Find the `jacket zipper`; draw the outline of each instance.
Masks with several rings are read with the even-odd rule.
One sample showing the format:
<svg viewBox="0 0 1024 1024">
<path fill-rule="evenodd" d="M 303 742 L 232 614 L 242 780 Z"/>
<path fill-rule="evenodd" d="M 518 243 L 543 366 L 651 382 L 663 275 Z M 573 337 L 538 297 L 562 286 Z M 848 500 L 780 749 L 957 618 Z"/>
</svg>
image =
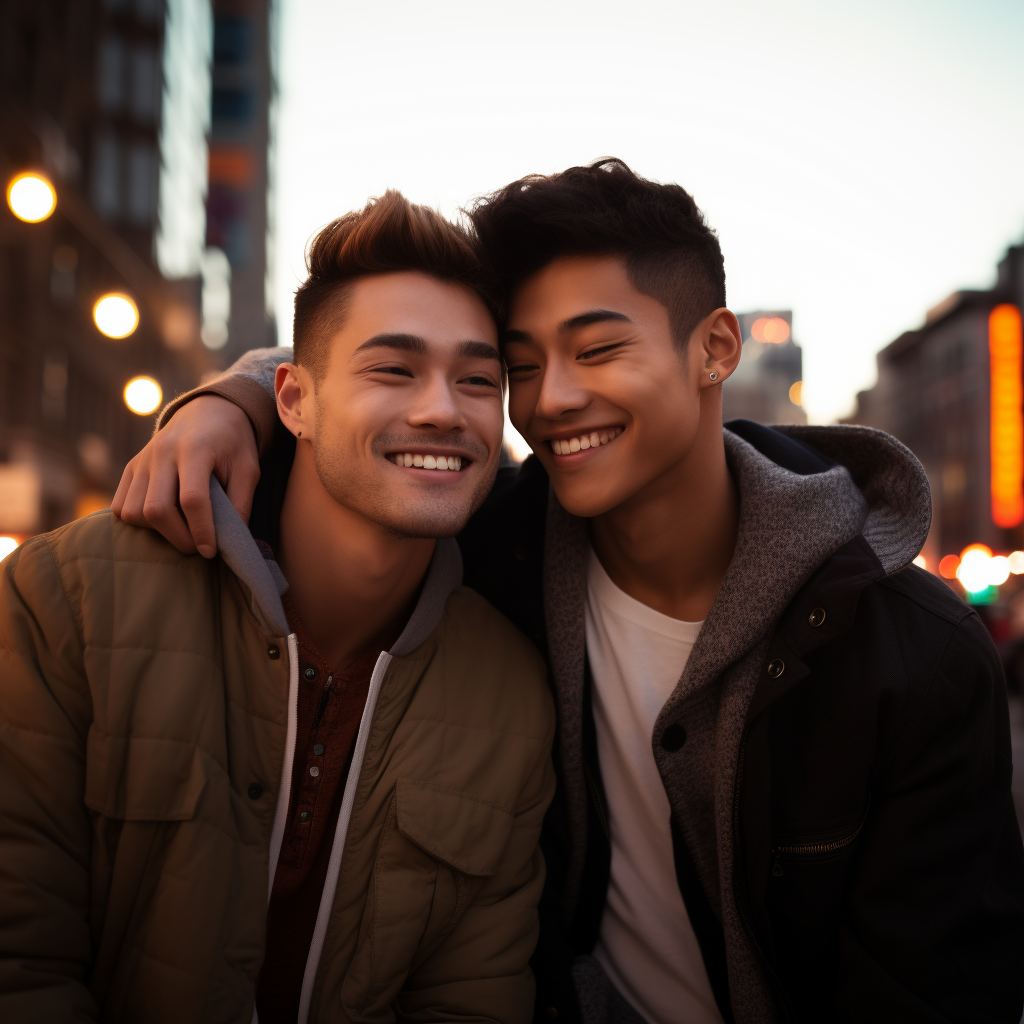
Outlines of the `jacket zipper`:
<svg viewBox="0 0 1024 1024">
<path fill-rule="evenodd" d="M 780 861 L 783 854 L 807 855 L 811 856 L 833 852 L 844 848 L 854 842 L 862 829 L 866 817 L 866 813 L 853 832 L 838 839 L 825 843 L 778 846 L 773 852 L 774 859 L 773 874 L 780 877 L 784 872 Z"/>
</svg>

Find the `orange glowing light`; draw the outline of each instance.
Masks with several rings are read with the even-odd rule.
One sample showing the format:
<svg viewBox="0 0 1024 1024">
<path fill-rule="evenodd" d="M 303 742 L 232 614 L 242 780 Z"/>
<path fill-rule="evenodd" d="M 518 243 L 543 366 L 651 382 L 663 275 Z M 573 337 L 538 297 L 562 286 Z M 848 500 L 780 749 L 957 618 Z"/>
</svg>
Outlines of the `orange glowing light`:
<svg viewBox="0 0 1024 1024">
<path fill-rule="evenodd" d="M 962 561 L 967 554 L 974 551 L 981 551 L 988 557 L 992 557 L 993 553 L 992 549 L 987 545 L 980 543 L 973 543 L 964 548 L 960 554 L 959 558 Z"/>
<path fill-rule="evenodd" d="M 956 576 L 956 571 L 959 566 L 960 560 L 959 556 L 955 555 L 946 555 L 939 561 L 939 572 L 942 577 L 948 579 L 954 579 Z"/>
<path fill-rule="evenodd" d="M 751 337 L 758 342 L 773 344 L 782 344 L 790 337 L 790 328 L 786 320 L 779 317 L 761 317 L 754 321 L 751 327 Z"/>
<path fill-rule="evenodd" d="M 1024 415 L 1022 407 L 1022 324 L 1020 311 L 1012 304 L 1001 304 L 992 310 L 989 317 L 991 496 L 993 521 L 998 527 L 1009 528 L 1019 525 L 1024 519 Z"/>
</svg>

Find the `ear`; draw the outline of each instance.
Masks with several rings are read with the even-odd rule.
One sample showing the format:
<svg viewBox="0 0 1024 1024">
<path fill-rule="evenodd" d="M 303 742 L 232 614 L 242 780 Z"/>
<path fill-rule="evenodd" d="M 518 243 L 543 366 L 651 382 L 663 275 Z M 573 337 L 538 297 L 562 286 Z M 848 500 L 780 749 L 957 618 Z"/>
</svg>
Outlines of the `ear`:
<svg viewBox="0 0 1024 1024">
<path fill-rule="evenodd" d="M 742 352 L 742 336 L 736 315 L 724 307 L 715 311 L 704 321 L 703 330 L 694 333 L 702 339 L 702 371 L 701 386 L 718 386 L 732 374 L 739 362 Z M 711 373 L 716 374 L 715 379 L 711 379 Z"/>
<path fill-rule="evenodd" d="M 279 417 L 288 430 L 304 440 L 313 440 L 315 428 L 315 389 L 311 376 L 305 367 L 289 363 L 282 363 L 277 368 L 275 378 L 275 390 Z"/>
</svg>

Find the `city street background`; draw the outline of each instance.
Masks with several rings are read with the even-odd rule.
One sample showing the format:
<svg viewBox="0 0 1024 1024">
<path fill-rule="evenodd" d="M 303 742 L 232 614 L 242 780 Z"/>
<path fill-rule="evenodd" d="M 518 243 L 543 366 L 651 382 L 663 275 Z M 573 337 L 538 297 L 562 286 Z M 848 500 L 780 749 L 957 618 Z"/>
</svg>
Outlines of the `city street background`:
<svg viewBox="0 0 1024 1024">
<path fill-rule="evenodd" d="M 213 375 L 250 348 L 290 341 L 292 300 L 308 239 L 322 224 L 392 186 L 453 216 L 474 197 L 520 176 L 618 155 L 641 174 L 687 187 L 718 232 L 725 254 L 730 306 L 740 315 L 745 356 L 723 391 L 726 414 L 772 423 L 854 423 L 888 430 L 911 448 L 927 470 L 934 496 L 934 525 L 919 562 L 979 611 L 1004 658 L 1011 693 L 1017 810 L 1024 808 L 1024 345 L 1020 313 L 1024 298 L 1024 6 L 1019 0 L 862 0 L 855 4 L 721 2 L 526 0 L 516 4 L 235 0 L 88 0 L 40 4 L 0 0 L 0 168 L 6 196 L 0 216 L 0 557 L 31 535 L 108 506 L 123 467 L 151 433 L 161 402 Z M 523 441 L 509 431 L 510 453 L 525 456 Z"/>
</svg>

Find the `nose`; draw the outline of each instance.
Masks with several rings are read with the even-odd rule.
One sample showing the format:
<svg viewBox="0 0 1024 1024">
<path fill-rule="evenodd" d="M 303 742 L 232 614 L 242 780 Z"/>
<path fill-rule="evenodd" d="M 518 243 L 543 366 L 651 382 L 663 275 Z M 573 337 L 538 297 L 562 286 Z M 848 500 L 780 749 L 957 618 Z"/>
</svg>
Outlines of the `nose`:
<svg viewBox="0 0 1024 1024">
<path fill-rule="evenodd" d="M 406 419 L 411 426 L 424 429 L 432 429 L 442 432 L 452 432 L 464 430 L 468 423 L 459 406 L 456 393 L 445 375 L 437 374 L 425 378 L 421 387 L 417 389 L 415 397 Z"/>
<path fill-rule="evenodd" d="M 542 371 L 541 381 L 534 415 L 553 422 L 568 413 L 582 410 L 590 403 L 590 396 L 586 389 L 581 386 L 575 363 L 564 359 L 549 359 Z"/>
</svg>

